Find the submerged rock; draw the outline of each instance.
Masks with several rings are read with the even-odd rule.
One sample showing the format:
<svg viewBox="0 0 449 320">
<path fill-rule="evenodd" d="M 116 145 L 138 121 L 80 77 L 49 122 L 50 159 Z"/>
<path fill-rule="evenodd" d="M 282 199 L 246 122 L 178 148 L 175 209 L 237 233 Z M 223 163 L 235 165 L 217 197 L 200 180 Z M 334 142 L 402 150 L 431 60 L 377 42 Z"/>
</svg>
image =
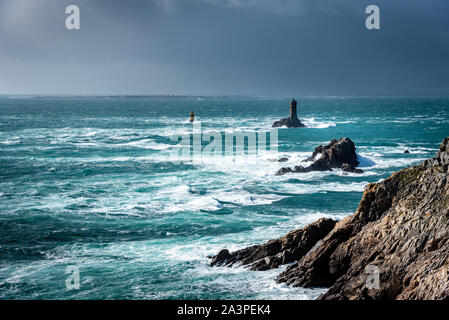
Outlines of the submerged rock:
<svg viewBox="0 0 449 320">
<path fill-rule="evenodd" d="M 220 251 L 216 256 L 212 257 L 211 266 L 212 266 L 226 262 L 226 260 L 230 258 L 231 256 L 228 250 L 226 249 L 224 249 Z"/>
<path fill-rule="evenodd" d="M 248 247 L 231 253 L 226 249 L 221 250 L 216 256 L 212 257 L 211 266 L 232 266 L 236 264 L 242 265 L 254 270 L 266 270 L 276 268 L 281 265 L 293 262 L 298 260 L 309 252 L 320 239 L 322 239 L 332 230 L 337 221 L 331 219 L 323 218 L 299 230 L 292 231 L 283 237 L 275 240 L 271 240 L 265 244 Z"/>
<path fill-rule="evenodd" d="M 290 118 L 285 118 L 274 122 L 272 125 L 273 128 L 280 127 L 294 128 L 305 127 L 305 125 L 298 119 L 293 119 L 289 117 Z"/>
<path fill-rule="evenodd" d="M 315 171 L 328 171 L 333 169 L 331 168 L 340 168 L 344 165 L 346 170 L 354 170 L 349 172 L 361 173 L 363 171 L 359 169 L 355 169 L 359 164 L 357 158 L 355 145 L 351 139 L 347 138 L 342 138 L 338 140 L 332 140 L 328 145 L 324 146 L 323 145 L 316 147 L 311 157 L 310 157 L 304 161 L 314 161 L 309 167 L 297 166 L 293 169 L 289 168 L 281 168 L 275 175 L 282 175 L 286 173 L 301 173 Z"/>
<path fill-rule="evenodd" d="M 289 159 L 285 157 L 281 157 L 283 158 L 275 159 L 268 159 L 268 161 L 273 162 L 287 162 Z"/>
</svg>

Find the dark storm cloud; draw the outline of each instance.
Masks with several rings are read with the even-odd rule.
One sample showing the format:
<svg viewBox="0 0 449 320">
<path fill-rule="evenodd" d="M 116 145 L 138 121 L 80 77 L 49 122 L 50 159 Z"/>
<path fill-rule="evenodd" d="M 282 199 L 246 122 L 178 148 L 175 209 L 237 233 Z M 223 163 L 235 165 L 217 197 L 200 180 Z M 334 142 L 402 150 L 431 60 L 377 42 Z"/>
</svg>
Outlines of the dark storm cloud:
<svg viewBox="0 0 449 320">
<path fill-rule="evenodd" d="M 233 94 L 238 90 L 243 94 L 272 95 L 305 94 L 449 94 L 449 25 L 445 15 L 449 7 L 446 0 L 369 0 L 130 0 L 124 1 L 102 0 L 0 0 L 0 93 L 120 94 L 126 93 Z M 65 6 L 76 3 L 81 8 L 81 31 L 67 31 L 65 27 Z M 381 30 L 369 31 L 364 28 L 365 9 L 368 4 L 377 4 L 381 10 Z"/>
</svg>

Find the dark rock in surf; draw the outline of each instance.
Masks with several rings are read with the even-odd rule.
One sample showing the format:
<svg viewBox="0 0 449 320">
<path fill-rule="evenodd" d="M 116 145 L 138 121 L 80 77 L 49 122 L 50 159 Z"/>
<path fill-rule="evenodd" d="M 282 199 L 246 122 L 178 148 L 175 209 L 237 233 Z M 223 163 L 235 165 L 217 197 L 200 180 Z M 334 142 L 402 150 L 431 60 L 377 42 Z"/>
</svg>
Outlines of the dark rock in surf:
<svg viewBox="0 0 449 320">
<path fill-rule="evenodd" d="M 231 256 L 228 250 L 226 249 L 224 249 L 220 251 L 216 256 L 212 257 L 211 266 L 217 265 L 218 264 L 222 264 L 222 263 L 227 261 Z"/>
<path fill-rule="evenodd" d="M 305 127 L 305 125 L 298 119 L 285 118 L 274 122 L 272 126 L 273 128 L 280 127 L 294 128 Z"/>
<path fill-rule="evenodd" d="M 295 99 L 293 99 L 290 105 L 290 116 L 287 118 L 282 119 L 274 122 L 272 125 L 273 128 L 278 127 L 296 128 L 301 127 L 305 127 L 305 126 L 297 117 L 297 103 Z"/>
<path fill-rule="evenodd" d="M 338 140 L 334 139 L 326 146 L 321 145 L 316 147 L 311 157 L 310 157 L 304 161 L 314 161 L 309 167 L 297 166 L 293 169 L 289 168 L 281 168 L 275 175 L 282 175 L 286 173 L 302 173 L 314 171 L 330 171 L 334 168 L 340 168 L 346 164 L 348 169 L 354 168 L 354 172 L 360 171 L 355 169 L 359 164 L 357 158 L 355 145 L 351 139 L 347 138 L 342 138 Z"/>
<path fill-rule="evenodd" d="M 253 270 L 257 270 L 261 271 L 276 268 L 281 265 L 296 261 L 307 254 L 310 250 L 334 228 L 336 221 L 331 219 L 323 218 L 299 230 L 292 231 L 283 237 L 275 240 L 271 240 L 265 244 L 252 246 L 230 253 L 225 249 L 221 250 L 217 256 L 212 257 L 211 266 L 232 266 L 236 264 L 244 266 Z"/>
<path fill-rule="evenodd" d="M 285 157 L 278 159 L 268 159 L 268 161 L 273 162 L 287 162 L 289 159 Z"/>
<path fill-rule="evenodd" d="M 357 168 L 352 165 L 345 163 L 341 166 L 342 171 L 346 172 L 355 173 L 363 173 L 363 170 Z"/>
<path fill-rule="evenodd" d="M 402 153 L 406 154 L 410 154 L 410 151 L 408 150 L 406 150 Z"/>
</svg>

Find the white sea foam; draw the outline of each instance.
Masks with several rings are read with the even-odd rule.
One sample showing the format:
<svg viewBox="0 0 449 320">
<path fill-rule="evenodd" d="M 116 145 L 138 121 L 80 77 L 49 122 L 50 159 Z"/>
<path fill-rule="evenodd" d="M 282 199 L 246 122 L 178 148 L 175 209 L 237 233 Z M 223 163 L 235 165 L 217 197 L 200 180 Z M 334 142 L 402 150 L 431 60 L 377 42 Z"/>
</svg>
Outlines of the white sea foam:
<svg viewBox="0 0 449 320">
<path fill-rule="evenodd" d="M 328 192 L 362 192 L 368 183 L 366 180 L 362 182 L 344 183 L 331 182 L 331 183 L 306 184 L 298 183 L 294 184 L 288 183 L 281 183 L 278 185 L 276 187 L 278 191 L 293 194 L 308 194 Z"/>
<path fill-rule="evenodd" d="M 8 138 L 2 141 L 0 141 L 0 144 L 7 145 L 16 145 L 21 143 L 20 137 L 11 137 L 9 138 Z"/>
<path fill-rule="evenodd" d="M 362 167 L 368 167 L 371 169 L 383 169 L 403 167 L 409 166 L 420 162 L 425 159 L 425 157 L 417 158 L 416 157 L 412 158 L 404 157 L 406 158 L 389 158 L 385 157 L 383 153 L 377 152 L 365 152 L 360 154 L 360 161 Z"/>
<path fill-rule="evenodd" d="M 314 118 L 305 118 L 300 120 L 305 124 L 307 128 L 312 128 L 323 129 L 336 126 L 336 123 L 332 121 L 317 120 Z"/>
<path fill-rule="evenodd" d="M 160 212 L 169 213 L 184 211 L 196 211 L 200 210 L 211 211 L 215 211 L 225 207 L 246 206 L 270 204 L 285 198 L 281 196 L 273 194 L 263 194 L 265 195 L 252 194 L 242 190 L 234 190 L 229 191 L 223 190 L 214 190 L 207 194 L 203 195 L 192 194 L 184 188 L 174 187 L 157 192 L 155 198 L 160 201 L 158 205 L 162 211 Z"/>
</svg>

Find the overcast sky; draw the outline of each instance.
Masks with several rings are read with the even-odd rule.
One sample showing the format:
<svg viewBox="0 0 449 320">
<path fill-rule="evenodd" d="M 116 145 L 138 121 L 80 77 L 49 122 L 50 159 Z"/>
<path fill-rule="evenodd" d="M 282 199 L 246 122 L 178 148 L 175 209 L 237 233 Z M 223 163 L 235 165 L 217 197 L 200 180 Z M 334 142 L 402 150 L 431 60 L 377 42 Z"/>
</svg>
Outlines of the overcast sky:
<svg viewBox="0 0 449 320">
<path fill-rule="evenodd" d="M 0 0 L 0 94 L 192 94 L 213 95 L 232 94 L 278 96 L 289 95 L 352 95 L 427 94 L 449 94 L 449 1 L 443 0 L 166 0 Z M 69 31 L 65 29 L 65 7 L 71 4 L 79 5 L 81 13 L 81 30 Z M 365 27 L 365 9 L 370 4 L 379 5 L 381 14 L 381 30 L 368 31 Z"/>
</svg>

